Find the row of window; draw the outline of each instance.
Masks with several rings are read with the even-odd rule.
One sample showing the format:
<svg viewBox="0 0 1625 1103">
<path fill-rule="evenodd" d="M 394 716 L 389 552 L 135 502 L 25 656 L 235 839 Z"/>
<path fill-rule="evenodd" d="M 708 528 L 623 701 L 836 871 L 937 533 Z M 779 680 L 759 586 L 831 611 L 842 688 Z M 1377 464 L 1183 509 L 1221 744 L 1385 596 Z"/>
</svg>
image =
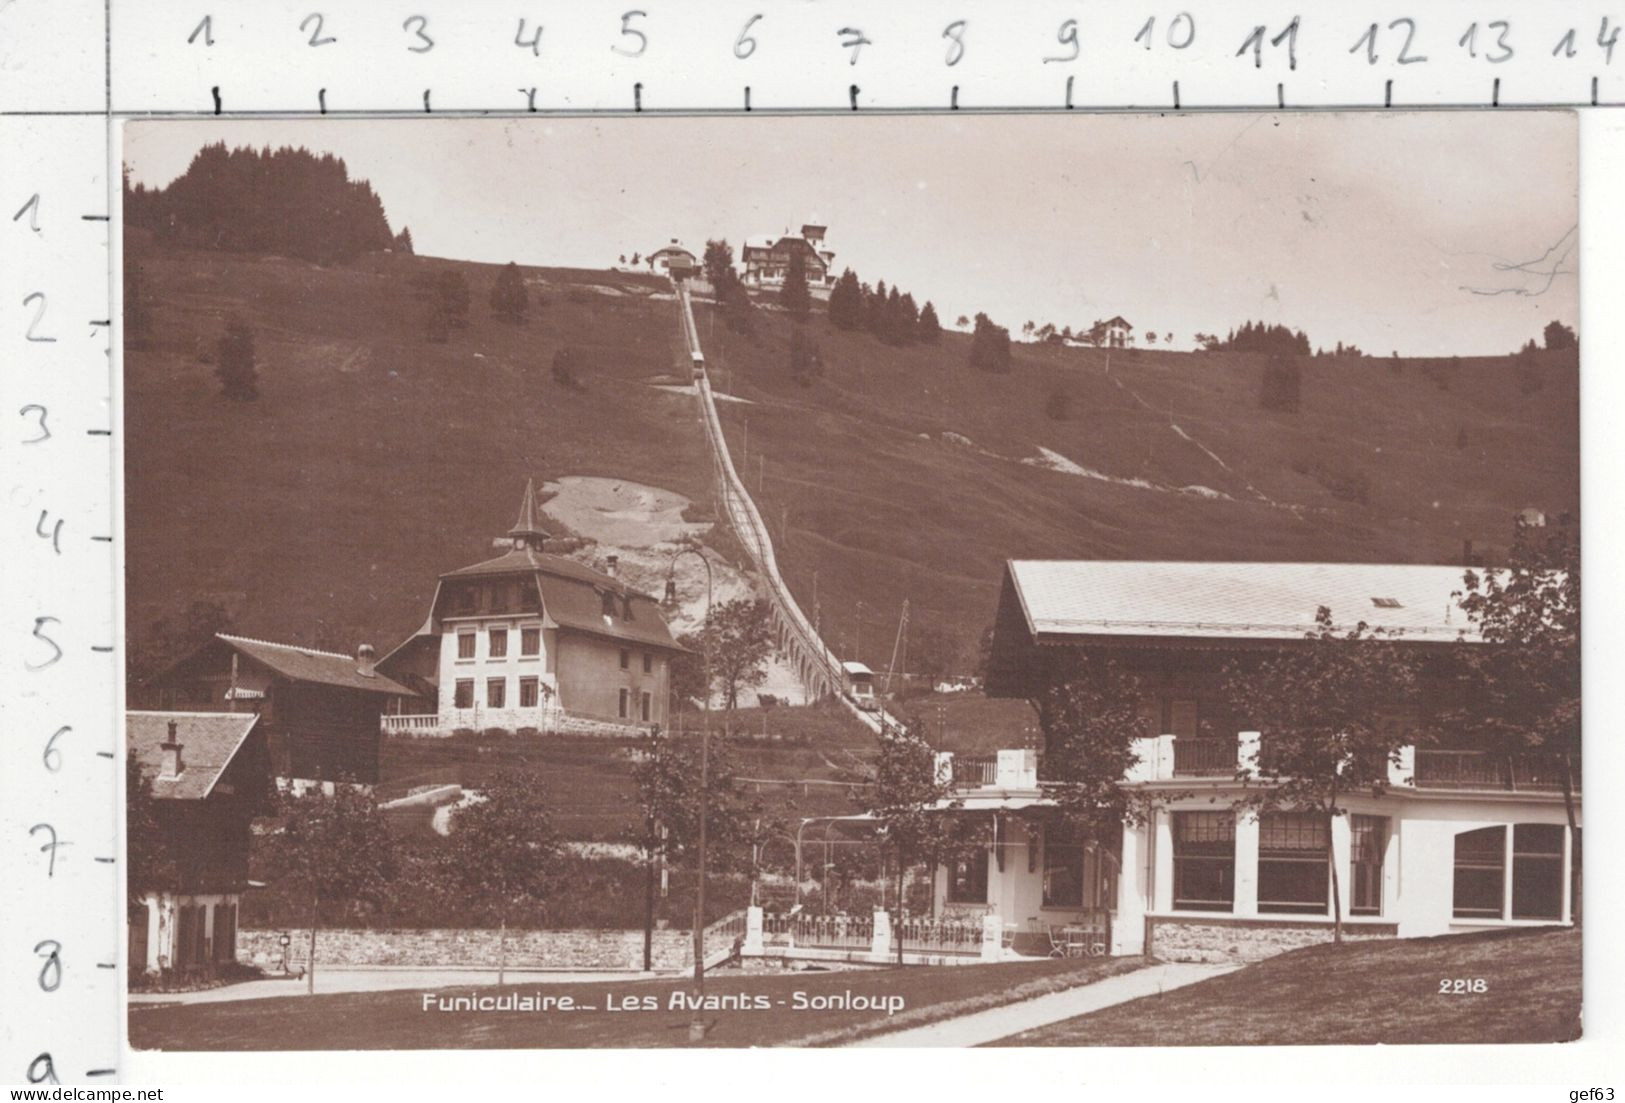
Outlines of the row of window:
<svg viewBox="0 0 1625 1103">
<path fill-rule="evenodd" d="M 631 667 L 631 658 L 632 654 L 630 650 L 624 648 L 619 650 L 619 668 L 628 671 Z M 649 674 L 653 672 L 653 655 L 645 651 L 641 656 L 642 673 Z"/>
<path fill-rule="evenodd" d="M 492 658 L 504 658 L 508 656 L 510 630 L 505 627 L 492 627 L 487 630 L 487 657 Z M 519 630 L 520 636 L 520 656 L 525 657 L 535 657 L 541 654 L 541 627 L 524 627 Z M 457 658 L 462 659 L 473 659 L 477 657 L 477 631 L 459 631 Z"/>
<path fill-rule="evenodd" d="M 523 676 L 518 679 L 518 708 L 534 708 L 539 705 L 541 690 L 540 678 L 536 676 Z M 485 679 L 485 704 L 487 708 L 498 709 L 507 707 L 507 679 L 500 677 Z M 458 679 L 454 686 L 454 708 L 465 709 L 474 707 L 476 684 L 474 679 Z"/>
<path fill-rule="evenodd" d="M 1257 910 L 1264 914 L 1326 914 L 1329 909 L 1330 871 L 1330 826 L 1326 816 L 1307 812 L 1277 812 L 1260 816 L 1257 876 Z M 1172 818 L 1174 883 L 1172 905 L 1175 910 L 1232 911 L 1234 906 L 1235 876 L 1235 816 L 1227 812 L 1175 812 Z M 1358 916 L 1376 916 L 1382 913 L 1383 860 L 1388 836 L 1388 818 L 1355 814 L 1350 817 L 1351 855 L 1349 878 L 1349 913 Z"/>
<path fill-rule="evenodd" d="M 1564 901 L 1563 856 L 1564 829 L 1561 825 L 1521 824 L 1485 828 L 1456 835 L 1454 856 L 1453 917 L 1561 921 Z M 1311 813 L 1277 813 L 1260 816 L 1257 885 L 1259 913 L 1328 913 L 1330 832 L 1327 817 Z M 1235 817 L 1225 812 L 1182 812 L 1173 814 L 1174 910 L 1233 911 L 1235 866 Z M 1388 818 L 1355 814 L 1350 817 L 1349 911 L 1353 915 L 1376 916 L 1382 913 L 1383 864 L 1389 829 Z"/>
</svg>

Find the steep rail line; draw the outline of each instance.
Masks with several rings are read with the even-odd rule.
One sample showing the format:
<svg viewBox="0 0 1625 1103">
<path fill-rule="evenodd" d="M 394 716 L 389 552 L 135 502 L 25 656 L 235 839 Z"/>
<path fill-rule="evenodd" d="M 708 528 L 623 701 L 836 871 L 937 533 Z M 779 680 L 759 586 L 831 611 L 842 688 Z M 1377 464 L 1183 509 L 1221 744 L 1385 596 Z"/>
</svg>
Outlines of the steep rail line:
<svg viewBox="0 0 1625 1103">
<path fill-rule="evenodd" d="M 871 713 L 859 709 L 844 693 L 845 683 L 841 662 L 800 607 L 779 570 L 772 541 L 763 518 L 734 466 L 723 431 L 708 376 L 687 285 L 676 280 L 680 329 L 692 366 L 702 421 L 714 464 L 721 503 L 731 525 L 767 587 L 780 651 L 788 658 L 810 696 L 834 695 L 864 724 L 878 733 L 894 721 L 883 712 Z"/>
</svg>

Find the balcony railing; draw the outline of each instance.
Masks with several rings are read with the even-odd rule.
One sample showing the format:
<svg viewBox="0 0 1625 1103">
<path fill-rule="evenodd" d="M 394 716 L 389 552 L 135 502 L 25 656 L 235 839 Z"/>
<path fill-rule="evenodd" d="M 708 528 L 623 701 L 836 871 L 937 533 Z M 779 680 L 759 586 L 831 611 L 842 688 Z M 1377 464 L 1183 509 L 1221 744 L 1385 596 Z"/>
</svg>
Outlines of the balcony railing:
<svg viewBox="0 0 1625 1103">
<path fill-rule="evenodd" d="M 1238 743 L 1237 739 L 1201 738 L 1188 738 L 1180 737 L 1173 740 L 1174 776 L 1205 777 L 1234 777 L 1238 768 Z"/>
<path fill-rule="evenodd" d="M 1533 755 L 1502 755 L 1484 751 L 1460 750 L 1418 749 L 1415 753 L 1415 784 L 1417 788 L 1552 791 L 1561 791 L 1563 784 L 1563 764 L 1560 759 Z M 1576 790 L 1580 788 L 1579 771 L 1574 769 L 1572 783 Z"/>
<path fill-rule="evenodd" d="M 390 734 L 431 734 L 439 728 L 439 718 L 437 714 L 407 714 L 391 715 L 381 715 L 381 731 Z"/>
<path fill-rule="evenodd" d="M 904 916 L 894 921 L 894 938 L 900 938 L 905 953 L 957 954 L 966 955 L 980 954 L 982 949 L 983 929 L 982 921 L 950 917 Z"/>
<path fill-rule="evenodd" d="M 799 912 L 794 914 L 770 915 L 763 916 L 763 939 L 767 945 L 790 945 L 815 948 L 868 951 L 873 944 L 874 928 L 872 915 L 851 915 L 843 914 L 823 915 Z"/>
<path fill-rule="evenodd" d="M 952 779 L 955 787 L 981 787 L 995 785 L 997 776 L 997 758 L 992 755 L 976 755 L 970 756 L 955 754 L 952 759 Z"/>
</svg>

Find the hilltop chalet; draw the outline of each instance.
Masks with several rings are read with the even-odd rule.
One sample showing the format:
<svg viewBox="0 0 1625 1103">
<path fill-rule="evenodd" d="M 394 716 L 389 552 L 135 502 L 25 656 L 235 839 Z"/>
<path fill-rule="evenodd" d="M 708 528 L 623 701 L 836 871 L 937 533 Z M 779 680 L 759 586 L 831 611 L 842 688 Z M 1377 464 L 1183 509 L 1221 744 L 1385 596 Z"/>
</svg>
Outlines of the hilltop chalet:
<svg viewBox="0 0 1625 1103">
<path fill-rule="evenodd" d="M 786 233 L 778 236 L 758 235 L 747 239 L 742 247 L 741 260 L 745 268 L 744 281 L 747 286 L 758 288 L 774 288 L 782 286 L 788 274 L 792 258 L 798 255 L 802 258 L 808 286 L 812 289 L 829 289 L 837 278 L 832 266 L 835 254 L 824 245 L 827 227 L 815 224 L 802 225 L 799 236 Z"/>
<path fill-rule="evenodd" d="M 989 695 L 1033 699 L 1067 680 L 1076 658 L 1093 652 L 1137 673 L 1144 690 L 1145 731 L 1129 783 L 1175 796 L 1144 825 L 1127 827 L 1110 845 L 1079 845 L 1046 832 L 1041 760 L 1033 749 L 1014 749 L 991 756 L 942 756 L 964 803 L 954 814 L 988 816 L 994 841 L 988 849 L 935 875 L 937 914 L 995 915 L 1003 926 L 1039 932 L 1066 923 L 1091 929 L 1103 950 L 1189 960 L 1249 959 L 1331 937 L 1328 847 L 1338 866 L 1348 936 L 1420 936 L 1494 928 L 1571 923 L 1570 868 L 1578 858 L 1578 836 L 1569 834 L 1557 763 L 1489 756 L 1464 737 L 1435 749 L 1407 747 L 1384 795 L 1349 794 L 1346 814 L 1331 820 L 1303 813 L 1243 814 L 1232 810 L 1239 770 L 1252 767 L 1261 735 L 1227 704 L 1222 689 L 1227 664 L 1302 646 L 1322 605 L 1343 625 L 1357 620 L 1402 634 L 1423 656 L 1422 706 L 1395 722 L 1413 726 L 1442 705 L 1438 666 L 1470 623 L 1453 595 L 1462 585 L 1462 569 L 1445 566 L 1056 561 L 1012 561 L 1006 566 L 986 683 Z"/>
<path fill-rule="evenodd" d="M 1134 345 L 1133 326 L 1120 315 L 1112 318 L 1105 323 L 1104 333 L 1101 343 L 1102 347 L 1111 348 L 1125 348 Z"/>
<path fill-rule="evenodd" d="M 613 556 L 608 574 L 543 550 L 548 534 L 540 527 L 533 483 L 528 482 L 517 521 L 508 534 L 512 549 L 497 557 L 441 575 L 424 625 L 380 662 L 380 668 L 437 703 L 434 714 L 385 716 L 385 730 L 434 735 L 494 728 L 534 732 L 630 733 L 655 725 L 666 726 L 670 691 L 669 661 L 680 651 L 654 598 L 635 591 L 615 577 Z"/>
<path fill-rule="evenodd" d="M 676 279 L 692 278 L 698 274 L 700 267 L 699 260 L 691 251 L 681 245 L 677 238 L 672 238 L 669 243 L 648 254 L 646 260 L 652 271 Z"/>
<path fill-rule="evenodd" d="M 276 776 L 300 782 L 351 782 L 374 785 L 379 779 L 379 725 L 386 706 L 415 696 L 413 690 L 376 671 L 372 645 L 361 644 L 355 656 L 220 633 L 213 640 L 154 679 L 151 684 L 161 709 L 193 709 L 258 715 Z"/>
<path fill-rule="evenodd" d="M 261 718 L 253 713 L 131 711 L 126 718 L 127 752 L 150 784 L 158 847 L 173 866 L 162 871 L 163 884 L 130 896 L 127 957 L 131 969 L 149 972 L 206 970 L 235 960 L 238 907 L 242 891 L 247 887 L 251 820 L 264 812 L 270 789 L 270 769 Z"/>
</svg>

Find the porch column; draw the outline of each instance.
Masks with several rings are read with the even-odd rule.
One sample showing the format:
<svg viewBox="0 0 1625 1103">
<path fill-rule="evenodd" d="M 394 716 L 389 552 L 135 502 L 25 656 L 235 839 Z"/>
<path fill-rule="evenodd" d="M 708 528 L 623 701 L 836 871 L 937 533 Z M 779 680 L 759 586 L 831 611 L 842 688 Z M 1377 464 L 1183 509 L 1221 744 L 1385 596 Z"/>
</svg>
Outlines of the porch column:
<svg viewBox="0 0 1625 1103">
<path fill-rule="evenodd" d="M 1260 836 L 1259 821 L 1255 813 L 1248 811 L 1238 811 L 1236 815 L 1234 858 L 1235 862 L 1235 895 L 1232 913 L 1239 916 L 1256 916 L 1258 912 L 1258 869 Z"/>
<path fill-rule="evenodd" d="M 763 908 L 758 905 L 750 905 L 746 912 L 746 929 L 741 951 L 741 955 L 761 956 L 764 951 L 763 926 Z"/>
<path fill-rule="evenodd" d="M 1335 866 L 1338 883 L 1341 914 L 1337 918 L 1347 919 L 1350 913 L 1352 838 L 1350 815 L 1346 813 L 1332 818 L 1330 824 L 1331 857 Z"/>
<path fill-rule="evenodd" d="M 980 956 L 983 961 L 999 961 L 1002 955 L 1002 923 L 998 912 L 990 912 L 982 916 L 982 935 Z"/>
<path fill-rule="evenodd" d="M 871 958 L 876 961 L 889 961 L 892 957 L 893 948 L 892 941 L 893 933 L 889 913 L 881 909 L 873 911 Z"/>
<path fill-rule="evenodd" d="M 1239 733 L 1238 746 L 1238 769 L 1250 777 L 1258 777 L 1258 758 L 1261 742 L 1261 733 L 1256 731 L 1244 731 Z"/>
<path fill-rule="evenodd" d="M 153 973 L 159 970 L 159 955 L 163 953 L 160 928 L 162 911 L 160 894 L 149 893 L 142 904 L 147 913 L 146 934 L 146 941 L 142 966 L 144 972 Z"/>
<path fill-rule="evenodd" d="M 1415 783 L 1415 755 L 1416 749 L 1414 745 L 1405 745 L 1398 749 L 1398 764 L 1390 759 L 1388 767 L 1388 785 L 1395 787 L 1413 787 Z"/>
<path fill-rule="evenodd" d="M 1146 845 L 1149 828 L 1125 826 L 1122 833 L 1121 863 L 1112 929 L 1112 954 L 1139 954 L 1144 952 L 1144 918 L 1147 908 L 1149 887 L 1146 882 Z"/>
<path fill-rule="evenodd" d="M 1172 910 L 1173 880 L 1173 850 L 1172 813 L 1165 811 L 1156 812 L 1152 823 L 1154 868 L 1151 890 L 1153 912 L 1164 913 Z"/>
</svg>

